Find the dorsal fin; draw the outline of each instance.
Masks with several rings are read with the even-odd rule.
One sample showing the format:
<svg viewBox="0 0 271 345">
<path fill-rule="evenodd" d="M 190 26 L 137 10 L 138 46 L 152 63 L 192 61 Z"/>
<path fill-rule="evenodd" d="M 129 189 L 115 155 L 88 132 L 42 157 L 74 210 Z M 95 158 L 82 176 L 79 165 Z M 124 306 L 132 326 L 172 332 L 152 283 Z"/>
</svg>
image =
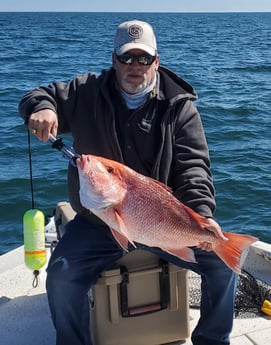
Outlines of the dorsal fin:
<svg viewBox="0 0 271 345">
<path fill-rule="evenodd" d="M 209 224 L 206 218 L 200 215 L 196 212 L 187 206 L 183 204 L 183 206 L 185 210 L 194 220 L 202 229 L 206 228 Z"/>
</svg>

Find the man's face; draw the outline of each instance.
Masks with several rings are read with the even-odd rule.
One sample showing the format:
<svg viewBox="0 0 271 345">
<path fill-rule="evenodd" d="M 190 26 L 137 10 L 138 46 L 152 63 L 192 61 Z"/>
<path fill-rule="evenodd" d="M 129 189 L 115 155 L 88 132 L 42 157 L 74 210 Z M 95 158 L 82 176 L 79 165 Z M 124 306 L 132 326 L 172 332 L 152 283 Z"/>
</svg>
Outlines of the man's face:
<svg viewBox="0 0 271 345">
<path fill-rule="evenodd" d="M 152 63 L 147 65 L 139 63 L 140 62 L 136 59 L 131 58 L 132 63 L 122 63 L 118 60 L 117 56 L 113 52 L 112 59 L 112 65 L 116 72 L 116 78 L 119 85 L 124 91 L 128 93 L 133 94 L 143 91 L 146 87 L 152 83 L 159 65 L 159 56 L 157 55 Z M 133 49 L 124 54 L 128 54 L 132 56 L 142 56 L 147 55 L 144 51 L 137 49 Z"/>
</svg>

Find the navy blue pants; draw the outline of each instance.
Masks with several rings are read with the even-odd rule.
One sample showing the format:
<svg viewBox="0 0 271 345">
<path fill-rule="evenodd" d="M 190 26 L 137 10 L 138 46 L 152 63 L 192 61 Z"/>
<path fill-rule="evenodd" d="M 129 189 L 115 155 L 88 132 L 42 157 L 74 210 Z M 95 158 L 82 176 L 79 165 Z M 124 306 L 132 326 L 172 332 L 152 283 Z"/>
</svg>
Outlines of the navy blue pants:
<svg viewBox="0 0 271 345">
<path fill-rule="evenodd" d="M 52 253 L 47 270 L 47 280 L 46 284 L 48 299 L 54 325 L 56 329 L 56 345 L 92 345 L 89 324 L 89 309 L 88 292 L 91 286 L 95 284 L 101 272 L 111 268 L 119 258 L 123 257 L 123 251 L 113 239 L 110 230 L 105 226 L 91 224 L 81 216 L 76 216 L 74 220 L 68 223 L 65 228 L 65 233 Z M 201 315 L 198 323 L 192 334 L 192 341 L 194 345 L 228 345 L 233 323 L 234 307 L 234 300 L 237 282 L 237 275 L 230 270 L 213 252 L 207 252 L 194 248 L 197 264 L 186 262 L 166 253 L 160 249 L 144 247 L 164 259 L 174 264 L 194 271 L 201 275 L 202 280 L 201 289 Z"/>
</svg>

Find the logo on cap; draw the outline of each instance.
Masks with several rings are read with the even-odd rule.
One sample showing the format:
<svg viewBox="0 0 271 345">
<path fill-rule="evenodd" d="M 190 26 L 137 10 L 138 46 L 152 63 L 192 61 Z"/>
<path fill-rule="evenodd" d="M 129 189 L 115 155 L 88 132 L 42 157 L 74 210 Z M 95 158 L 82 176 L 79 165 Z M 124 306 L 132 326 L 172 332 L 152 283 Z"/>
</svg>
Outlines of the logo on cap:
<svg viewBox="0 0 271 345">
<path fill-rule="evenodd" d="M 141 26 L 137 25 L 131 25 L 129 28 L 128 34 L 133 38 L 136 39 L 142 38 L 141 37 L 143 33 L 143 30 Z"/>
</svg>

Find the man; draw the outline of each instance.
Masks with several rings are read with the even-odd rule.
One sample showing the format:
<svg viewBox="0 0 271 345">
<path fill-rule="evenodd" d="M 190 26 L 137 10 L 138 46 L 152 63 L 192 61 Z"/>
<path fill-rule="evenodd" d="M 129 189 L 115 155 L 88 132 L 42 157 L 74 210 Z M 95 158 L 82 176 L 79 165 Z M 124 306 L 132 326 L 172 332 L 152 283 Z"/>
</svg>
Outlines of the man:
<svg viewBox="0 0 271 345">
<path fill-rule="evenodd" d="M 120 24 L 116 32 L 112 62 L 112 68 L 97 75 L 90 72 L 76 78 L 67 83 L 55 82 L 46 87 L 36 88 L 24 96 L 19 107 L 20 114 L 26 121 L 30 130 L 42 141 L 48 141 L 49 132 L 53 134 L 71 132 L 74 140 L 74 147 L 77 153 L 89 153 L 102 156 L 122 162 L 139 172 L 163 182 L 172 188 L 176 197 L 191 208 L 208 219 L 209 225 L 206 231 L 213 231 L 217 237 L 226 240 L 213 216 L 215 208 L 214 189 L 211 175 L 208 149 L 199 113 L 194 104 L 197 97 L 195 92 L 191 86 L 171 71 L 160 66 L 155 36 L 152 28 L 148 23 L 135 20 Z M 79 186 L 77 168 L 69 165 L 68 182 L 70 202 L 78 216 L 66 225 L 66 232 L 53 253 L 48 266 L 47 289 L 49 304 L 57 334 L 57 345 L 90 345 L 88 300 L 87 293 L 102 271 L 110 268 L 124 253 L 112 237 L 108 227 L 83 207 L 80 203 L 78 192 Z M 192 335 L 193 345 L 229 345 L 229 335 L 232 328 L 236 282 L 236 275 L 212 252 L 211 243 L 201 243 L 199 248 L 193 248 L 198 264 L 192 264 L 173 257 L 159 249 L 147 248 L 167 260 L 175 264 L 195 271 L 202 276 L 201 318 Z"/>
</svg>

